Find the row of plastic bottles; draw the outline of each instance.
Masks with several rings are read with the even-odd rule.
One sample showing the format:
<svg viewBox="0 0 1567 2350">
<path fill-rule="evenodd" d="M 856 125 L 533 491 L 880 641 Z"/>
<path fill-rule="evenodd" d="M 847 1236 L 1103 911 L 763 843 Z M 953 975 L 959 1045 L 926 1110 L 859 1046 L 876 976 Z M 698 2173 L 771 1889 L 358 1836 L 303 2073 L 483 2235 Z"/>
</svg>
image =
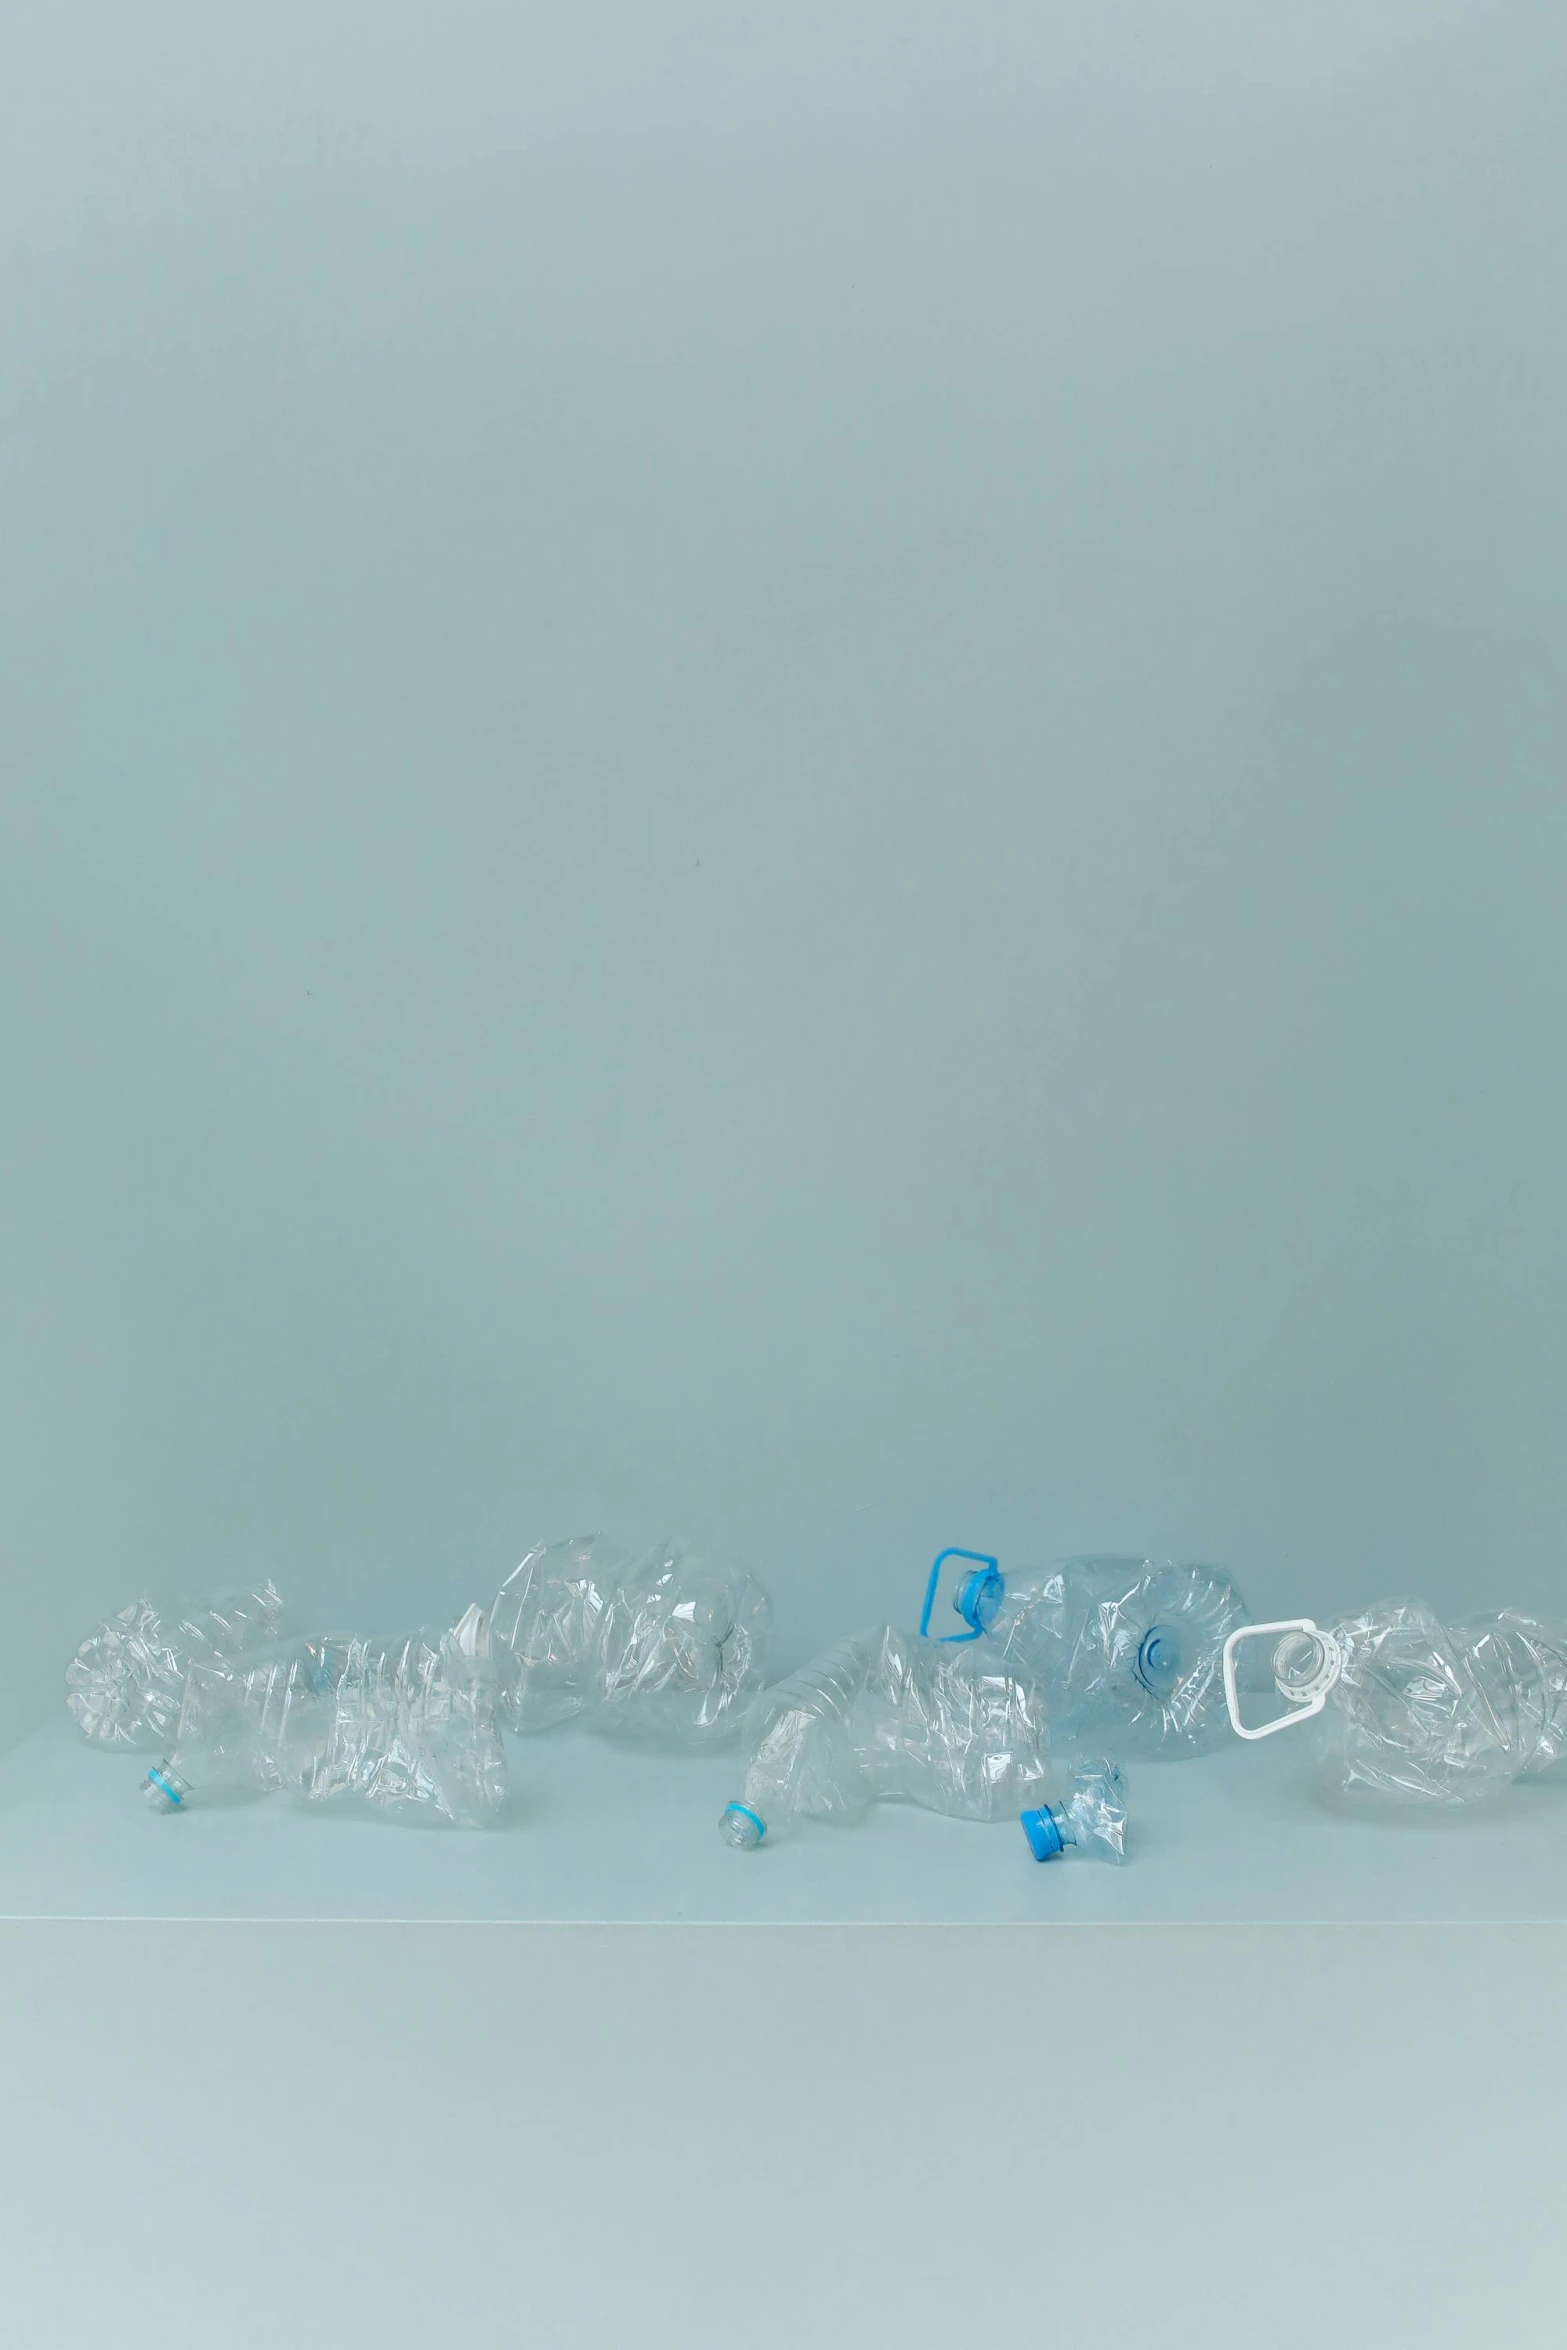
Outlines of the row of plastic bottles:
<svg viewBox="0 0 1567 2350">
<path fill-rule="evenodd" d="M 986 1820 L 1017 1814 L 1038 1860 L 1071 1852 L 1118 1861 L 1124 1856 L 1127 1824 L 1125 1758 L 1196 1754 L 1223 1732 L 1223 1643 L 1245 1612 L 1234 1582 L 1220 1570 L 1121 1560 L 1080 1560 L 1009 1579 L 990 1555 L 948 1549 L 932 1565 L 917 1641 L 883 1625 L 843 1641 L 759 1698 L 745 1723 L 749 1760 L 742 1792 L 719 1823 L 728 1841 L 744 1850 L 787 1835 L 799 1820 L 849 1821 L 878 1800 L 907 1800 L 957 1817 Z M 944 1566 L 966 1563 L 951 1602 L 965 1629 L 941 1639 L 927 1638 Z"/>
<path fill-rule="evenodd" d="M 1126 1847 L 1126 1759 L 1193 1756 L 1234 1734 L 1247 1741 L 1314 1723 L 1320 1766 L 1338 1794 L 1436 1806 L 1469 1803 L 1567 1755 L 1567 1632 L 1507 1611 L 1449 1630 L 1420 1602 L 1393 1601 L 1324 1628 L 1308 1618 L 1252 1625 L 1233 1579 L 1217 1568 L 1092 1558 L 1010 1575 L 988 1554 L 945 1550 L 932 1566 L 917 1639 L 882 1624 L 847 1638 L 773 1686 L 766 1683 L 772 1609 L 761 1582 L 739 1563 L 664 1543 L 638 1560 L 598 1536 L 538 1546 L 505 1581 L 489 1609 L 469 1608 L 454 1626 L 393 1639 L 290 1637 L 274 1586 L 168 1615 L 139 1600 L 83 1643 L 67 1672 L 68 1706 L 95 1743 L 158 1748 L 144 1791 L 171 1812 L 238 1793 L 293 1792 L 309 1802 L 354 1798 L 403 1814 L 475 1826 L 497 1817 L 508 1789 L 503 1728 L 524 1736 L 576 1717 L 601 1732 L 686 1748 L 742 1739 L 744 1782 L 719 1824 L 739 1850 L 785 1839 L 802 1821 L 849 1823 L 888 1799 L 978 1821 L 1017 1815 L 1039 1859 L 1075 1852 L 1120 1860 Z M 950 1600 L 961 1630 L 928 1636 L 948 1563 L 960 1570 Z"/>
<path fill-rule="evenodd" d="M 927 1589 L 922 1631 L 928 1628 L 942 1565 L 951 1557 L 972 1562 L 951 1600 L 965 1630 L 952 1636 L 1042 1679 L 1058 1696 L 1065 1737 L 1091 1729 L 1128 1753 L 1189 1756 L 1232 1734 L 1251 1741 L 1313 1722 L 1320 1776 L 1336 1796 L 1409 1805 L 1454 1806 L 1483 1800 L 1521 1777 L 1547 1771 L 1567 1756 L 1567 1630 L 1510 1610 L 1479 1616 L 1450 1629 L 1420 1600 L 1391 1599 L 1323 1628 L 1307 1617 L 1253 1625 L 1232 1578 L 1217 1568 L 1092 1559 L 1007 1578 L 992 1557 L 950 1551 L 938 1557 Z"/>
<path fill-rule="evenodd" d="M 282 1599 L 273 1584 L 187 1612 L 136 1601 L 83 1643 L 67 1670 L 67 1706 L 85 1735 L 99 1745 L 158 1749 L 143 1788 L 153 1805 L 170 1811 L 237 1795 L 290 1791 L 313 1803 L 356 1798 L 382 1810 L 476 1826 L 497 1816 L 509 1783 L 502 1726 L 524 1734 L 579 1715 L 603 1732 L 692 1747 L 733 1735 L 745 1703 L 763 1688 L 772 1612 L 766 1589 L 742 1565 L 665 1543 L 636 1560 L 600 1538 L 584 1537 L 535 1548 L 502 1586 L 488 1611 L 472 1605 L 454 1625 L 386 1639 L 353 1635 L 289 1636 Z"/>
</svg>

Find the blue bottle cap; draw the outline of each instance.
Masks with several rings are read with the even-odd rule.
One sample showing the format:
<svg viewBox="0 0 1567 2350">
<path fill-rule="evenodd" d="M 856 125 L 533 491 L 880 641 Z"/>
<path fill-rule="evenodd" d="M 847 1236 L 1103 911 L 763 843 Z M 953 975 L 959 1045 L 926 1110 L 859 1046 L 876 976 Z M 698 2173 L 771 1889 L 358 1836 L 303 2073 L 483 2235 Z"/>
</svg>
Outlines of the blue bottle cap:
<svg viewBox="0 0 1567 2350">
<path fill-rule="evenodd" d="M 985 1565 L 964 1577 L 954 1600 L 954 1609 L 976 1637 L 988 1631 L 1000 1609 L 1005 1590 L 1005 1579 L 994 1565 Z"/>
<path fill-rule="evenodd" d="M 1024 1811 L 1020 1816 L 1022 1826 L 1035 1859 L 1043 1863 L 1057 1856 L 1063 1851 L 1063 1839 L 1050 1806 L 1043 1806 L 1036 1809 Z"/>
<path fill-rule="evenodd" d="M 762 1816 L 750 1807 L 739 1801 L 731 1801 L 725 1807 L 719 1821 L 720 1831 L 731 1845 L 740 1850 L 754 1850 L 766 1836 L 766 1824 Z"/>
</svg>

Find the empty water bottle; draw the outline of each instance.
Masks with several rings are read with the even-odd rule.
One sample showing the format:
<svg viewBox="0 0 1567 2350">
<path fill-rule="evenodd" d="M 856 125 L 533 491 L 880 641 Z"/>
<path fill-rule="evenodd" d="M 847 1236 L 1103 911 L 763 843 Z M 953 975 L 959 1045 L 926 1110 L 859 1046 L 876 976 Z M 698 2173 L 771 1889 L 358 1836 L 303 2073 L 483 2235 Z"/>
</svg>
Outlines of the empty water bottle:
<svg viewBox="0 0 1567 2350">
<path fill-rule="evenodd" d="M 497 1666 L 503 1720 L 516 1731 L 537 1730 L 580 1714 L 597 1730 L 674 1746 L 714 1745 L 733 1735 L 743 1708 L 763 1685 L 772 1621 L 767 1589 L 744 1565 L 676 1542 L 661 1543 L 637 1561 L 601 1536 L 581 1536 L 534 1548 L 502 1586 L 491 1615 L 490 1642 Z"/>
<path fill-rule="evenodd" d="M 1004 1665 L 1045 1684 L 1062 1740 L 1072 1745 L 1109 1745 L 1116 1753 L 1174 1758 L 1202 1751 L 1223 1736 L 1224 1712 L 1221 1663 L 1226 1635 L 1246 1617 L 1243 1599 L 1226 1571 L 1204 1565 L 1160 1565 L 1146 1560 L 1086 1558 L 1005 1574 L 990 1555 L 949 1549 L 936 1558 L 927 1586 L 920 1630 L 928 1631 L 944 1564 L 953 1558 L 971 1562 L 951 1601 L 966 1630 L 948 1637 L 948 1644 L 974 1642 Z"/>
<path fill-rule="evenodd" d="M 502 1585 L 490 1614 L 490 1640 L 498 1674 L 498 1698 L 505 1726 L 521 1733 L 547 1728 L 583 1712 L 593 1702 L 596 1686 L 595 1665 L 605 1610 L 631 1563 L 627 1554 L 603 1536 L 589 1535 L 534 1546 Z"/>
<path fill-rule="evenodd" d="M 1474 1618 L 1456 1628 L 1455 1637 L 1472 1669 L 1508 1750 L 1521 1758 L 1519 1776 L 1544 1774 L 1567 1757 L 1567 1626 L 1547 1624 L 1514 1610 Z"/>
<path fill-rule="evenodd" d="M 162 1610 L 144 1598 L 131 1603 L 82 1642 L 66 1671 L 66 1706 L 85 1737 L 104 1746 L 148 1747 L 167 1744 L 176 1730 L 188 1668 L 195 1662 L 235 1658 L 276 1640 L 283 1621 L 283 1602 L 270 1580 L 257 1590 L 228 1594 L 195 1608 Z"/>
<path fill-rule="evenodd" d="M 861 1817 L 875 1798 L 858 1744 L 853 1716 L 884 1637 L 898 1636 L 871 1629 L 840 1641 L 755 1699 L 743 1725 L 748 1759 L 741 1798 L 729 1803 L 720 1817 L 720 1830 L 737 1848 L 752 1849 L 770 1832 L 776 1844 L 800 1818 L 845 1823 Z"/>
<path fill-rule="evenodd" d="M 1567 1751 L 1567 1637 L 1511 1612 L 1479 1618 L 1458 1630 L 1450 1629 L 1420 1600 L 1396 1600 L 1379 1604 L 1326 1628 L 1307 1617 L 1236 1629 L 1226 1640 L 1223 1672 L 1229 1718 L 1238 1735 L 1251 1741 L 1314 1720 L 1320 1765 L 1334 1791 L 1349 1799 L 1368 1798 L 1409 1805 L 1456 1806 L 1490 1798 L 1526 1772 L 1547 1769 Z M 1248 1721 L 1242 1693 L 1255 1697 L 1260 1686 L 1280 1709 Z"/>
<path fill-rule="evenodd" d="M 1121 1862 L 1124 1857 L 1127 1813 L 1125 1776 L 1117 1764 L 1103 1758 L 1080 1763 L 1072 1772 L 1064 1800 L 1022 1812 L 1021 1823 L 1034 1858 L 1044 1863 L 1070 1852 Z"/>
<path fill-rule="evenodd" d="M 426 1631 L 391 1641 L 343 1635 L 293 1644 L 240 1664 L 193 1665 L 187 1677 L 176 1742 L 143 1783 L 153 1805 L 168 1812 L 249 1793 L 289 1789 L 313 1803 L 353 1799 L 398 1816 L 472 1826 L 493 1822 L 505 1800 L 508 1773 L 497 1720 L 495 1676 L 486 1652 L 486 1619 L 472 1607 L 451 1631 Z"/>
<path fill-rule="evenodd" d="M 735 1736 L 745 1707 L 764 1685 L 772 1628 L 771 1602 L 764 1585 L 741 1563 L 676 1543 L 660 1546 L 624 1576 L 604 1611 L 595 1651 L 595 1726 L 606 1731 L 678 1746 L 713 1745 Z"/>
<path fill-rule="evenodd" d="M 241 1667 L 217 1659 L 194 1661 L 187 1671 L 174 1740 L 168 1752 L 148 1770 L 141 1791 L 154 1808 L 169 1812 L 272 1791 L 279 1782 L 276 1767 L 246 1701 L 245 1675 Z"/>
<path fill-rule="evenodd" d="M 726 1841 L 742 1850 L 788 1835 L 800 1819 L 849 1824 L 879 1801 L 905 1801 L 955 1817 L 986 1821 L 1042 1806 L 1058 1775 L 1049 1761 L 1050 1719 L 1040 1687 L 971 1652 L 915 1639 L 883 1625 L 844 1639 L 756 1699 L 744 1723 L 748 1762 L 741 1796 L 724 1808 L 719 1824 Z M 1108 1841 L 1084 1811 L 1082 1843 L 1108 1849 Z"/>
<path fill-rule="evenodd" d="M 424 1631 L 390 1642 L 357 1638 L 327 1645 L 340 1651 L 331 1664 L 332 1706 L 325 1741 L 311 1760 L 301 1791 L 313 1803 L 352 1797 L 400 1817 L 442 1819 L 460 1827 L 493 1824 L 506 1800 L 507 1770 L 497 1711 L 495 1673 L 488 1653 L 486 1616 L 475 1606 L 449 1631 Z"/>
</svg>

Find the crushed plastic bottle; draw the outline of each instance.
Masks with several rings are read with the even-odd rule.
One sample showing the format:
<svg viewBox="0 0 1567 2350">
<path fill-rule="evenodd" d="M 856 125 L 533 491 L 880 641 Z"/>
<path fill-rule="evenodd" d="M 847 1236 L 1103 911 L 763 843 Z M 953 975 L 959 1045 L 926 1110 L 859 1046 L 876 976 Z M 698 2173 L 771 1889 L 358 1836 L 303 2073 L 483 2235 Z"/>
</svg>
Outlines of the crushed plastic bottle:
<svg viewBox="0 0 1567 2350">
<path fill-rule="evenodd" d="M 595 1665 L 605 1610 L 631 1564 L 628 1554 L 601 1535 L 585 1535 L 534 1546 L 503 1583 L 490 1613 L 490 1640 L 499 1676 L 497 1696 L 506 1727 L 524 1733 L 547 1728 L 583 1712 L 592 1704 L 596 1692 Z"/>
<path fill-rule="evenodd" d="M 626 1573 L 605 1607 L 595 1647 L 594 1726 L 608 1732 L 682 1747 L 715 1745 L 735 1736 L 746 1707 L 764 1685 L 772 1628 L 771 1601 L 761 1581 L 740 1563 L 675 1543 L 662 1545 Z"/>
<path fill-rule="evenodd" d="M 1065 1800 L 1057 1805 L 1046 1804 L 1022 1813 L 1021 1823 L 1034 1858 L 1045 1863 L 1070 1850 L 1119 1862 L 1124 1858 L 1127 1814 L 1125 1777 L 1117 1764 L 1103 1758 L 1078 1764 L 1071 1777 Z"/>
<path fill-rule="evenodd" d="M 483 1612 L 471 1607 L 451 1631 L 427 1630 L 392 1641 L 343 1636 L 296 1644 L 245 1664 L 193 1665 L 187 1677 L 177 1740 L 143 1784 L 147 1799 L 164 1811 L 287 1788 L 313 1803 L 356 1799 L 398 1816 L 480 1827 L 495 1821 L 505 1800 L 508 1780 Z"/>
<path fill-rule="evenodd" d="M 950 1816 L 985 1822 L 1043 1806 L 1057 1776 L 1049 1759 L 1051 1724 L 1042 1691 L 1033 1683 L 968 1650 L 912 1639 L 889 1626 L 878 1626 L 844 1639 L 755 1699 L 744 1724 L 748 1763 L 741 1796 L 725 1807 L 718 1824 L 727 1842 L 742 1850 L 787 1836 L 801 1819 L 850 1824 L 880 1801 L 907 1801 Z M 1124 1805 L 1118 1837 L 1081 1809 L 1071 1841 L 1120 1854 L 1124 1837 Z"/>
<path fill-rule="evenodd" d="M 1201 1752 L 1222 1739 L 1225 1721 L 1221 1663 L 1226 1635 L 1245 1619 L 1245 1605 L 1231 1576 L 1214 1566 L 1086 1557 L 1042 1569 L 1003 1574 L 994 1556 L 949 1549 L 936 1558 L 927 1586 L 920 1631 L 928 1631 L 943 1564 L 953 1558 L 973 1562 L 954 1594 L 952 1606 L 967 1628 L 946 1644 L 973 1642 L 1011 1669 L 1044 1683 L 1064 1742 L 1076 1745 L 1107 1745 L 1120 1755 L 1174 1758 Z"/>
<path fill-rule="evenodd" d="M 485 1826 L 497 1819 L 507 1794 L 507 1769 L 497 1710 L 495 1673 L 487 1651 L 485 1615 L 475 1606 L 449 1631 L 421 1631 L 399 1641 L 348 1640 L 335 1678 L 332 1718 L 326 1742 L 312 1764 L 302 1792 L 313 1803 L 356 1797 L 375 1808 L 408 1817 L 433 1816 L 460 1826 Z"/>
<path fill-rule="evenodd" d="M 660 1543 L 637 1562 L 601 1536 L 579 1536 L 533 1549 L 503 1585 L 491 1613 L 490 1643 L 498 1671 L 502 1716 L 509 1728 L 527 1733 L 581 1715 L 597 1730 L 674 1746 L 714 1745 L 734 1735 L 743 1709 L 764 1684 L 771 1629 L 771 1605 L 766 1589 L 744 1565 L 676 1542 Z"/>
<path fill-rule="evenodd" d="M 1236 1629 L 1226 1640 L 1223 1673 L 1229 1718 L 1237 1734 L 1252 1741 L 1313 1720 L 1320 1767 L 1333 1790 L 1347 1799 L 1449 1807 L 1487 1800 L 1525 1774 L 1547 1770 L 1567 1752 L 1567 1634 L 1507 1610 L 1449 1630 L 1421 1600 L 1383 1602 L 1326 1628 L 1305 1617 Z M 1241 1695 L 1261 1687 L 1282 1703 L 1283 1710 L 1248 1723 Z"/>
<path fill-rule="evenodd" d="M 339 1685 L 353 1642 L 341 1636 L 328 1639 L 295 1639 L 234 1660 L 196 1660 L 187 1671 L 174 1743 L 143 1782 L 143 1794 L 156 1809 L 168 1811 L 282 1789 L 304 1794 L 331 1734 Z"/>
<path fill-rule="evenodd" d="M 198 1658 L 187 1671 L 173 1744 L 141 1781 L 143 1795 L 156 1810 L 173 1811 L 271 1792 L 280 1781 L 275 1762 L 246 1702 L 246 1678 L 242 1666 Z"/>
<path fill-rule="evenodd" d="M 110 1748 L 165 1745 L 176 1731 L 188 1670 L 194 1662 L 236 1658 L 276 1640 L 283 1626 L 283 1602 L 270 1580 L 257 1590 L 227 1594 L 195 1608 L 162 1610 L 145 1598 L 132 1602 L 80 1644 L 66 1671 L 66 1706 L 85 1737 Z"/>
<path fill-rule="evenodd" d="M 1509 1751 L 1522 1758 L 1518 1776 L 1544 1774 L 1567 1757 L 1567 1626 L 1545 1624 L 1521 1612 L 1506 1610 L 1474 1618 L 1456 1628 L 1454 1636 L 1466 1657 Z"/>
</svg>

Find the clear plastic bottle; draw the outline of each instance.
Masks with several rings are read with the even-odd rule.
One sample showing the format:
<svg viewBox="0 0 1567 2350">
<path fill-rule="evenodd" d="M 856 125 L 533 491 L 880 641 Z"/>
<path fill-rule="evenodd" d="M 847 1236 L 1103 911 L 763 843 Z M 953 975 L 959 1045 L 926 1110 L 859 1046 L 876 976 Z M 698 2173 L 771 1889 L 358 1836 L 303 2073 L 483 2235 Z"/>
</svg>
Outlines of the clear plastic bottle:
<svg viewBox="0 0 1567 2350">
<path fill-rule="evenodd" d="M 585 1535 L 534 1546 L 503 1583 L 490 1613 L 490 1642 L 498 1673 L 498 1701 L 507 1728 L 524 1733 L 547 1728 L 587 1710 L 595 1696 L 595 1661 L 605 1610 L 629 1567 L 629 1555 L 601 1535 Z"/>
<path fill-rule="evenodd" d="M 111 1747 L 163 1746 L 175 1735 L 188 1671 L 193 1662 L 236 1658 L 277 1640 L 283 1624 L 283 1602 L 270 1580 L 257 1590 L 230 1593 L 193 1608 L 161 1609 L 145 1598 L 131 1603 L 82 1642 L 66 1671 L 66 1705 L 81 1732 L 94 1743 Z"/>
<path fill-rule="evenodd" d="M 487 1619 L 475 1606 L 450 1631 L 424 1630 L 394 1642 L 356 1638 L 328 1643 L 333 1706 L 325 1740 L 311 1760 L 301 1791 L 313 1803 L 354 1798 L 401 1817 L 441 1819 L 459 1826 L 487 1826 L 496 1820 L 507 1796 L 507 1769 L 498 1716 L 496 1675 L 488 1652 Z"/>
<path fill-rule="evenodd" d="M 266 1785 L 302 1794 L 308 1787 L 329 1739 L 336 1713 L 339 1689 L 353 1645 L 350 1636 L 337 1635 L 294 1641 L 242 1662 L 236 1670 L 241 1679 L 243 1707 L 265 1761 L 262 1770 Z"/>
<path fill-rule="evenodd" d="M 155 1809 L 168 1812 L 270 1793 L 282 1782 L 277 1762 L 248 1703 L 244 1667 L 216 1659 L 193 1661 L 187 1671 L 174 1739 L 167 1754 L 147 1771 L 141 1793 Z"/>
<path fill-rule="evenodd" d="M 1253 1740 L 1313 1720 L 1320 1765 L 1330 1786 L 1343 1797 L 1417 1806 L 1458 1806 L 1492 1798 L 1524 1773 L 1549 1768 L 1567 1749 L 1567 1641 L 1531 1619 L 1509 1613 L 1487 1616 L 1452 1631 L 1420 1600 L 1385 1601 L 1326 1628 L 1305 1617 L 1238 1629 L 1225 1642 L 1224 1681 L 1230 1720 L 1238 1735 Z M 1241 1693 L 1266 1688 L 1284 1709 L 1248 1723 Z"/>
<path fill-rule="evenodd" d="M 1472 1619 L 1455 1629 L 1455 1638 L 1469 1662 L 1508 1750 L 1521 1758 L 1518 1776 L 1543 1774 L 1567 1757 L 1567 1626 L 1547 1624 L 1517 1611 L 1506 1610 Z"/>
<path fill-rule="evenodd" d="M 1009 1667 L 1045 1683 L 1066 1742 L 1109 1746 L 1126 1755 L 1175 1758 L 1203 1751 L 1223 1737 L 1225 1720 L 1221 1666 L 1225 1637 L 1245 1619 L 1245 1605 L 1233 1580 L 1223 1569 L 1199 1564 L 1159 1564 L 1143 1559 L 1079 1558 L 1041 1569 L 1006 1573 L 986 1554 L 945 1550 L 931 1569 L 920 1630 L 928 1629 L 943 1564 L 954 1557 L 974 1562 L 954 1592 L 953 1608 L 968 1628 L 950 1640 L 975 1642 Z"/>
<path fill-rule="evenodd" d="M 1118 1765 L 1101 1757 L 1078 1765 L 1071 1775 L 1065 1800 L 1055 1805 L 1046 1804 L 1021 1814 L 1021 1823 L 1034 1858 L 1044 1863 L 1070 1852 L 1121 1862 L 1124 1858 L 1127 1817 L 1125 1777 Z"/>
<path fill-rule="evenodd" d="M 496 1819 L 507 1793 L 507 1770 L 496 1710 L 496 1679 L 487 1652 L 485 1615 L 472 1607 L 451 1631 L 425 1631 L 390 1641 L 343 1635 L 289 1645 L 247 1663 L 194 1664 L 187 1676 L 176 1741 L 143 1784 L 154 1807 L 169 1811 L 288 1788 L 314 1803 L 356 1799 L 400 1817 L 479 1827 Z"/>
<path fill-rule="evenodd" d="M 801 1818 L 846 1824 L 862 1817 L 876 1797 L 855 1737 L 853 1715 L 884 1638 L 898 1635 L 875 1628 L 845 1638 L 756 1698 L 745 1719 L 744 1737 L 748 1758 L 741 1799 L 729 1803 L 720 1817 L 721 1832 L 739 1849 L 753 1849 L 769 1832 L 776 1843 Z"/>
<path fill-rule="evenodd" d="M 677 1543 L 662 1544 L 624 1574 L 602 1612 L 593 1654 L 593 1726 L 604 1731 L 682 1747 L 718 1744 L 736 1734 L 745 1707 L 764 1685 L 772 1628 L 771 1602 L 763 1584 L 741 1563 Z"/>
<path fill-rule="evenodd" d="M 764 1684 L 772 1610 L 764 1585 L 742 1564 L 675 1542 L 661 1542 L 637 1560 L 601 1535 L 572 1537 L 534 1547 L 503 1584 L 491 1612 L 490 1643 L 498 1674 L 502 1717 L 507 1727 L 526 1734 L 580 1715 L 599 1730 L 679 1747 L 717 1743 L 734 1734 L 741 1710 Z"/>
<path fill-rule="evenodd" d="M 845 1638 L 755 1700 L 744 1724 L 748 1761 L 741 1797 L 727 1805 L 718 1823 L 727 1842 L 741 1850 L 786 1837 L 801 1819 L 850 1824 L 878 1801 L 905 1801 L 955 1817 L 986 1822 L 1042 1806 L 1057 1777 L 1048 1759 L 1051 1723 L 1040 1687 L 963 1648 L 911 1639 L 887 1625 Z M 1110 1842 L 1083 1807 L 1070 1840 L 1106 1850 Z"/>
</svg>

